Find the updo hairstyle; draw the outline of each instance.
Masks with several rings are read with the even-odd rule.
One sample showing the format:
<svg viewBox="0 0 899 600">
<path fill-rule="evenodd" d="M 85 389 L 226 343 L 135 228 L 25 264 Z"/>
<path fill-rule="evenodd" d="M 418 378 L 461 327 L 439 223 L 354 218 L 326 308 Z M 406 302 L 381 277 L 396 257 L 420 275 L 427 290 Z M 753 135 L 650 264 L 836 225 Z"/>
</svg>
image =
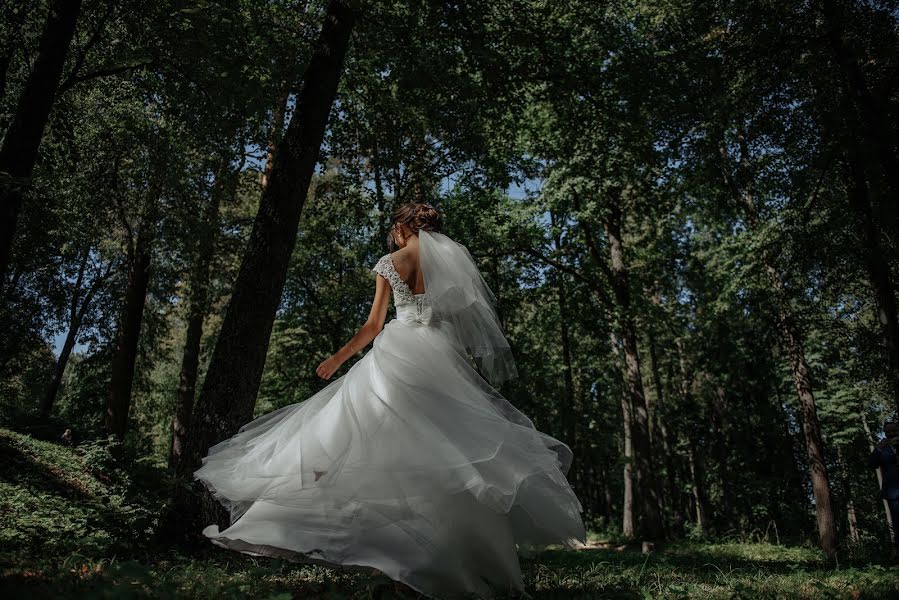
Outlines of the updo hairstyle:
<svg viewBox="0 0 899 600">
<path fill-rule="evenodd" d="M 401 224 L 407 227 L 412 233 L 417 235 L 420 230 L 435 232 L 439 232 L 441 225 L 441 215 L 433 206 L 423 203 L 410 202 L 402 205 L 395 209 L 392 215 L 392 220 L 393 226 Z"/>
</svg>

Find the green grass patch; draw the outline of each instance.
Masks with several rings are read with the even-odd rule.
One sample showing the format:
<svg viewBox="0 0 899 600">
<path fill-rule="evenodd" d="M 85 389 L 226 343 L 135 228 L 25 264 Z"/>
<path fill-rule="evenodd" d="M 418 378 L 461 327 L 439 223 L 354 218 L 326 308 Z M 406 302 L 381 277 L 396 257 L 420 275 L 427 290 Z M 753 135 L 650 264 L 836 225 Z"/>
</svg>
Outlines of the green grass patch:
<svg viewBox="0 0 899 600">
<path fill-rule="evenodd" d="M 194 552 L 157 538 L 159 516 L 164 507 L 160 494 L 136 484 L 132 475 L 117 468 L 105 444 L 87 444 L 75 450 L 0 429 L 0 598 L 98 598 L 343 599 L 404 598 L 383 578 L 270 559 L 253 558 L 209 546 Z M 673 543 L 649 555 L 613 544 L 603 547 L 597 534 L 589 536 L 597 548 L 578 551 L 549 550 L 521 560 L 528 591 L 537 599 L 563 598 L 678 599 L 822 598 L 873 599 L 899 598 L 899 567 L 882 564 L 858 554 L 844 562 L 827 561 L 814 547 L 752 543 Z M 162 480 L 165 472 L 157 472 L 149 479 Z"/>
</svg>

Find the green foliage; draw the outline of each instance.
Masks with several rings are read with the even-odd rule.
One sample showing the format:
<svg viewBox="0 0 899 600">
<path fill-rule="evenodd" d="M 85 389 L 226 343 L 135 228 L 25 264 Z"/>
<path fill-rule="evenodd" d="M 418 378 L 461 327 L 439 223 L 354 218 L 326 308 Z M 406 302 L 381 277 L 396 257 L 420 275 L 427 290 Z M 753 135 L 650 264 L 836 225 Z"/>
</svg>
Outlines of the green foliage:
<svg viewBox="0 0 899 600">
<path fill-rule="evenodd" d="M 115 442 L 100 441 L 88 442 L 73 450 L 53 443 L 36 441 L 30 437 L 0 429 L 0 453 L 4 458 L 0 475 L 0 511 L 4 516 L 0 538 L 3 560 L 16 562 L 50 556 L 63 557 L 73 554 L 98 557 L 133 552 L 154 538 L 160 521 L 162 503 L 136 487 L 129 474 L 134 468 L 124 469 L 119 458 L 113 458 L 117 446 Z"/>
<path fill-rule="evenodd" d="M 615 334 L 625 316 L 634 319 L 644 396 L 649 402 L 654 477 L 663 489 L 665 527 L 670 538 L 733 540 L 734 545 L 684 551 L 719 566 L 727 576 L 670 554 L 658 563 L 625 553 L 594 569 L 583 561 L 530 564 L 529 577 L 546 594 L 684 597 L 851 595 L 840 575 L 760 545 L 771 563 L 801 563 L 801 574 L 757 565 L 735 541 L 813 540 L 815 525 L 799 402 L 778 319 L 783 311 L 794 317 L 811 373 L 840 538 L 852 560 L 885 551 L 888 541 L 874 474 L 864 464 L 880 423 L 896 410 L 887 349 L 867 266 L 871 257 L 850 206 L 852 148 L 862 155 L 882 257 L 894 289 L 899 278 L 899 223 L 890 204 L 898 191 L 878 158 L 898 156 L 896 2 L 803 2 L 589 1 L 363 2 L 269 343 L 255 414 L 306 399 L 324 386 L 313 370 L 366 320 L 373 290 L 369 269 L 383 252 L 391 209 L 407 200 L 430 200 L 446 214 L 446 232 L 468 245 L 496 297 L 522 376 L 500 390 L 540 428 L 571 445 L 576 456 L 569 474 L 593 529 L 620 536 L 624 486 L 623 355 Z M 48 586 L 71 584 L 73 593 L 144 593 L 149 582 L 160 581 L 159 594 L 207 595 L 274 594 L 288 571 L 225 574 L 229 565 L 182 556 L 140 564 L 104 560 L 152 524 L 157 508 L 132 499 L 142 491 L 165 497 L 167 459 L 191 302 L 199 286 L 207 292 L 198 383 L 202 383 L 255 214 L 268 146 L 282 135 L 276 115 L 291 112 L 300 77 L 321 24 L 325 2 L 257 1 L 119 3 L 86 1 L 18 225 L 11 270 L 0 289 L 0 424 L 52 439 L 71 426 L 83 442 L 72 458 L 11 432 L 0 437 L 18 469 L 4 466 L 0 502 L 20 522 L 2 531 L 11 552 L 35 553 L 41 535 L 54 555 L 90 550 L 84 577 L 47 569 Z M 129 431 L 123 449 L 106 446 L 103 419 L 115 342 L 137 231 L 152 232 L 150 280 L 142 324 Z M 28 10 L 9 1 L 0 6 L 1 125 L 8 125 L 40 35 L 47 2 Z M 846 64 L 831 46 L 835 27 L 880 111 L 883 148 L 864 146 L 845 104 Z M 35 414 L 55 369 L 54 341 L 73 328 L 72 306 L 95 281 L 99 287 L 77 324 L 76 347 L 50 418 Z M 622 309 L 609 275 L 608 216 L 620 209 L 629 306 Z M 212 240 L 208 282 L 192 282 L 200 240 Z M 48 456 L 66 463 L 65 476 L 36 475 Z M 885 593 L 874 570 L 856 573 L 872 595 Z M 219 215 L 209 224 L 202 217 L 214 194 L 221 194 Z M 119 454 L 133 458 L 136 477 L 126 476 Z M 828 6 L 840 13 L 837 25 L 825 18 Z"/>
</svg>

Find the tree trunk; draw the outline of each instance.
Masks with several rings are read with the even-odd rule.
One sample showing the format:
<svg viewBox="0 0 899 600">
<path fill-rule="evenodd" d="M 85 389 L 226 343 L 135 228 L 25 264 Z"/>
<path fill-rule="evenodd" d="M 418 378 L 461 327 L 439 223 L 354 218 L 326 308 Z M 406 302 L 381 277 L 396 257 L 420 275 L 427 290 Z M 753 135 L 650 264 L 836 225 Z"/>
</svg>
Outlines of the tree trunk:
<svg viewBox="0 0 899 600">
<path fill-rule="evenodd" d="M 680 496 L 675 477 L 676 470 L 675 457 L 670 445 L 670 439 L 665 419 L 666 405 L 667 401 L 658 361 L 657 342 L 654 328 L 652 323 L 647 323 L 647 333 L 649 352 L 650 368 L 656 400 L 654 414 L 650 414 L 650 441 L 655 445 L 661 444 L 664 457 L 665 473 L 665 486 L 666 492 L 672 501 Z M 657 306 L 661 303 L 658 295 L 654 294 L 651 301 Z"/>
<path fill-rule="evenodd" d="M 169 464 L 180 471 L 183 466 L 181 461 L 187 440 L 194 407 L 196 385 L 197 381 L 204 319 L 209 311 L 210 297 L 210 267 L 214 257 L 215 241 L 219 225 L 219 207 L 230 177 L 228 161 L 223 161 L 215 174 L 215 180 L 206 204 L 202 225 L 202 231 L 197 243 L 189 287 L 190 294 L 185 344 L 183 352 L 175 409 L 172 425 L 173 436 L 170 451 Z"/>
<path fill-rule="evenodd" d="M 562 349 L 564 386 L 565 390 L 564 401 L 562 408 L 561 429 L 565 437 L 565 441 L 569 446 L 574 447 L 576 443 L 576 429 L 577 415 L 572 362 L 570 333 L 567 318 L 564 275 L 558 272 L 557 291 L 557 298 L 560 314 L 560 341 Z"/>
<path fill-rule="evenodd" d="M 128 254 L 128 279 L 124 296 L 124 304 L 120 317 L 111 369 L 110 391 L 107 399 L 105 421 L 107 431 L 122 440 L 127 430 L 136 362 L 150 273 L 152 245 L 158 218 L 158 204 L 161 191 L 155 187 L 150 192 L 150 197 L 137 232 L 136 240 L 130 243 Z"/>
<path fill-rule="evenodd" d="M 55 100 L 69 46 L 73 37 L 81 6 L 81 0 L 53 0 L 50 4 L 47 18 L 34 63 L 19 100 L 15 112 L 0 149 L 0 215 L 0 281 L 5 279 L 10 259 L 18 214 L 23 200 L 23 192 L 31 176 L 37 159 L 39 146 Z"/>
<path fill-rule="evenodd" d="M 823 446 L 808 362 L 805 355 L 800 327 L 789 308 L 784 282 L 776 267 L 770 250 L 763 249 L 760 259 L 765 268 L 774 293 L 778 325 L 781 331 L 784 348 L 789 360 L 799 401 L 801 420 L 815 502 L 817 526 L 822 548 L 827 555 L 835 554 L 837 541 L 830 486 L 824 458 Z M 743 207 L 749 227 L 755 230 L 760 223 L 752 186 L 753 176 L 747 140 L 743 132 L 738 131 L 738 140 L 740 147 L 740 178 L 744 186 L 742 190 L 730 171 L 728 153 L 723 144 L 719 150 L 722 158 L 725 179 L 739 204 Z"/>
<path fill-rule="evenodd" d="M 110 273 L 111 267 L 104 273 L 98 275 L 85 295 L 81 300 L 81 291 L 86 267 L 92 248 L 88 248 L 82 258 L 70 305 L 69 327 L 66 338 L 56 363 L 53 376 L 39 408 L 42 415 L 46 416 L 50 414 L 59 391 L 67 364 L 75 345 L 80 327 L 84 317 L 92 302 L 95 295 L 105 282 Z"/>
<path fill-rule="evenodd" d="M 574 449 L 576 442 L 576 396 L 573 373 L 570 332 L 569 327 L 565 277 L 564 273 L 556 271 L 555 283 L 560 320 L 560 339 L 564 369 L 563 376 L 565 393 L 564 400 L 561 410 L 560 429 L 568 445 Z M 563 242 L 560 235 L 556 235 L 554 241 L 556 251 L 563 251 Z M 557 220 L 556 215 L 550 210 L 551 224 L 555 227 Z M 496 267 L 498 281 L 498 268 Z"/>
<path fill-rule="evenodd" d="M 650 371 L 653 390 L 654 402 L 648 405 L 649 437 L 652 443 L 657 436 L 655 431 L 657 428 L 656 422 L 659 418 L 658 414 L 664 401 L 662 384 L 660 372 L 658 366 L 657 347 L 652 323 L 646 323 L 646 329 L 648 348 L 648 354 Z"/>
<path fill-rule="evenodd" d="M 896 196 L 899 192 L 899 164 L 890 135 L 892 128 L 886 108 L 871 92 L 864 71 L 850 40 L 844 39 L 845 23 L 849 17 L 838 3 L 829 0 L 823 4 L 828 29 L 827 38 L 834 61 L 843 74 L 839 105 L 841 118 L 845 123 L 849 140 L 835 140 L 842 146 L 848 146 L 849 200 L 864 251 L 865 264 L 876 301 L 878 316 L 887 350 L 889 372 L 895 408 L 899 411 L 899 320 L 888 258 L 884 255 L 882 238 L 899 235 Z"/>
<path fill-rule="evenodd" d="M 790 363 L 793 371 L 795 387 L 799 400 L 802 426 L 808 459 L 815 503 L 817 524 L 822 548 L 826 554 L 831 555 L 836 551 L 837 542 L 830 487 L 825 461 L 815 399 L 813 394 L 809 366 L 806 359 L 798 326 L 785 308 L 779 307 L 778 318 Z M 776 275 L 769 267 L 769 275 L 776 280 Z"/>
<path fill-rule="evenodd" d="M 857 149 L 849 152 L 847 162 L 848 198 L 863 251 L 865 265 L 877 308 L 877 315 L 886 346 L 889 372 L 895 408 L 899 411 L 899 323 L 895 293 L 888 259 L 884 254 L 880 231 L 869 199 L 871 190 L 866 179 L 864 165 Z"/>
<path fill-rule="evenodd" d="M 623 431 L 624 457 L 623 482 L 622 525 L 622 536 L 628 539 L 634 538 L 636 534 L 634 496 L 634 452 L 632 434 L 632 411 L 629 397 L 627 392 L 623 391 L 621 400 Z"/>
<path fill-rule="evenodd" d="M 847 472 L 845 460 L 840 446 L 835 444 L 837 460 L 839 466 L 842 483 L 843 492 L 846 499 L 846 508 L 848 531 L 851 542 L 858 544 L 861 538 L 858 526 L 858 520 L 857 513 L 853 499 L 854 495 L 852 492 L 850 478 Z"/>
<path fill-rule="evenodd" d="M 660 539 L 663 535 L 663 530 L 657 484 L 653 474 L 652 448 L 650 443 L 648 414 L 641 374 L 634 319 L 632 313 L 628 271 L 625 261 L 621 227 L 622 214 L 619 207 L 613 202 L 610 207 L 609 214 L 604 223 L 605 230 L 609 240 L 611 255 L 611 284 L 618 311 L 618 328 L 625 360 L 624 382 L 626 395 L 632 418 L 631 435 L 634 453 L 634 472 L 640 511 L 639 532 L 650 539 Z"/>
<path fill-rule="evenodd" d="M 270 335 L 285 281 L 289 261 L 295 245 L 299 219 L 320 150 L 355 18 L 355 4 L 342 0 L 330 0 L 318 45 L 308 65 L 297 98 L 296 108 L 284 136 L 279 144 L 250 238 L 194 413 L 192 433 L 184 450 L 184 458 L 189 466 L 198 466 L 209 447 L 235 433 L 240 426 L 251 419 L 268 349 Z M 206 501 L 204 508 L 207 515 L 214 512 Z"/>
<path fill-rule="evenodd" d="M 827 28 L 826 37 L 834 62 L 843 73 L 842 94 L 842 116 L 846 121 L 854 143 L 861 151 L 872 186 L 878 188 L 876 193 L 881 198 L 895 198 L 895 194 L 899 194 L 899 161 L 895 149 L 895 140 L 891 139 L 892 125 L 888 103 L 872 92 L 863 67 L 864 61 L 850 39 L 845 38 L 846 25 L 853 16 L 843 9 L 845 4 L 828 0 L 823 5 Z M 881 211 L 879 217 L 890 224 L 895 236 L 897 223 L 897 206 L 894 200 L 874 203 L 874 209 Z"/>
<path fill-rule="evenodd" d="M 691 485 L 695 509 L 695 520 L 697 528 L 702 536 L 706 536 L 708 525 L 708 500 L 705 488 L 704 477 L 705 479 L 704 463 L 702 457 L 697 450 L 695 440 L 691 439 L 688 442 L 688 459 L 691 481 Z"/>
<path fill-rule="evenodd" d="M 717 455 L 716 459 L 720 481 L 721 496 L 719 513 L 725 522 L 733 522 L 737 512 L 733 498 L 732 483 L 726 466 L 730 463 L 729 458 L 731 446 L 727 419 L 728 411 L 726 406 L 727 402 L 726 391 L 720 383 L 715 385 L 715 392 L 707 402 L 708 409 L 712 416 L 710 426 Z"/>
<path fill-rule="evenodd" d="M 262 177 L 261 187 L 263 194 L 268 185 L 274 163 L 275 156 L 282 133 L 291 89 L 293 85 L 293 81 L 286 79 L 281 82 L 275 106 L 272 112 L 272 124 L 267 147 L 266 160 Z"/>
</svg>

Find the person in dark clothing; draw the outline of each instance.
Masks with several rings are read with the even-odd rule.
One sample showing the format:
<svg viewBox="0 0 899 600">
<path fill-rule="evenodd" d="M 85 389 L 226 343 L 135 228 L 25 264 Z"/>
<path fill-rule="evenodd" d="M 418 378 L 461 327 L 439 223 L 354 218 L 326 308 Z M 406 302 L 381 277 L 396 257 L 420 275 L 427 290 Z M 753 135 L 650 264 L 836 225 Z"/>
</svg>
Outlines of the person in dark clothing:
<svg viewBox="0 0 899 600">
<path fill-rule="evenodd" d="M 899 534 L 897 530 L 899 526 L 899 423 L 891 421 L 884 423 L 885 439 L 877 443 L 869 458 L 868 464 L 872 469 L 880 468 L 882 477 L 881 494 L 888 505 L 893 527 L 893 536 L 895 549 L 894 554 L 894 559 L 899 561 Z"/>
</svg>

